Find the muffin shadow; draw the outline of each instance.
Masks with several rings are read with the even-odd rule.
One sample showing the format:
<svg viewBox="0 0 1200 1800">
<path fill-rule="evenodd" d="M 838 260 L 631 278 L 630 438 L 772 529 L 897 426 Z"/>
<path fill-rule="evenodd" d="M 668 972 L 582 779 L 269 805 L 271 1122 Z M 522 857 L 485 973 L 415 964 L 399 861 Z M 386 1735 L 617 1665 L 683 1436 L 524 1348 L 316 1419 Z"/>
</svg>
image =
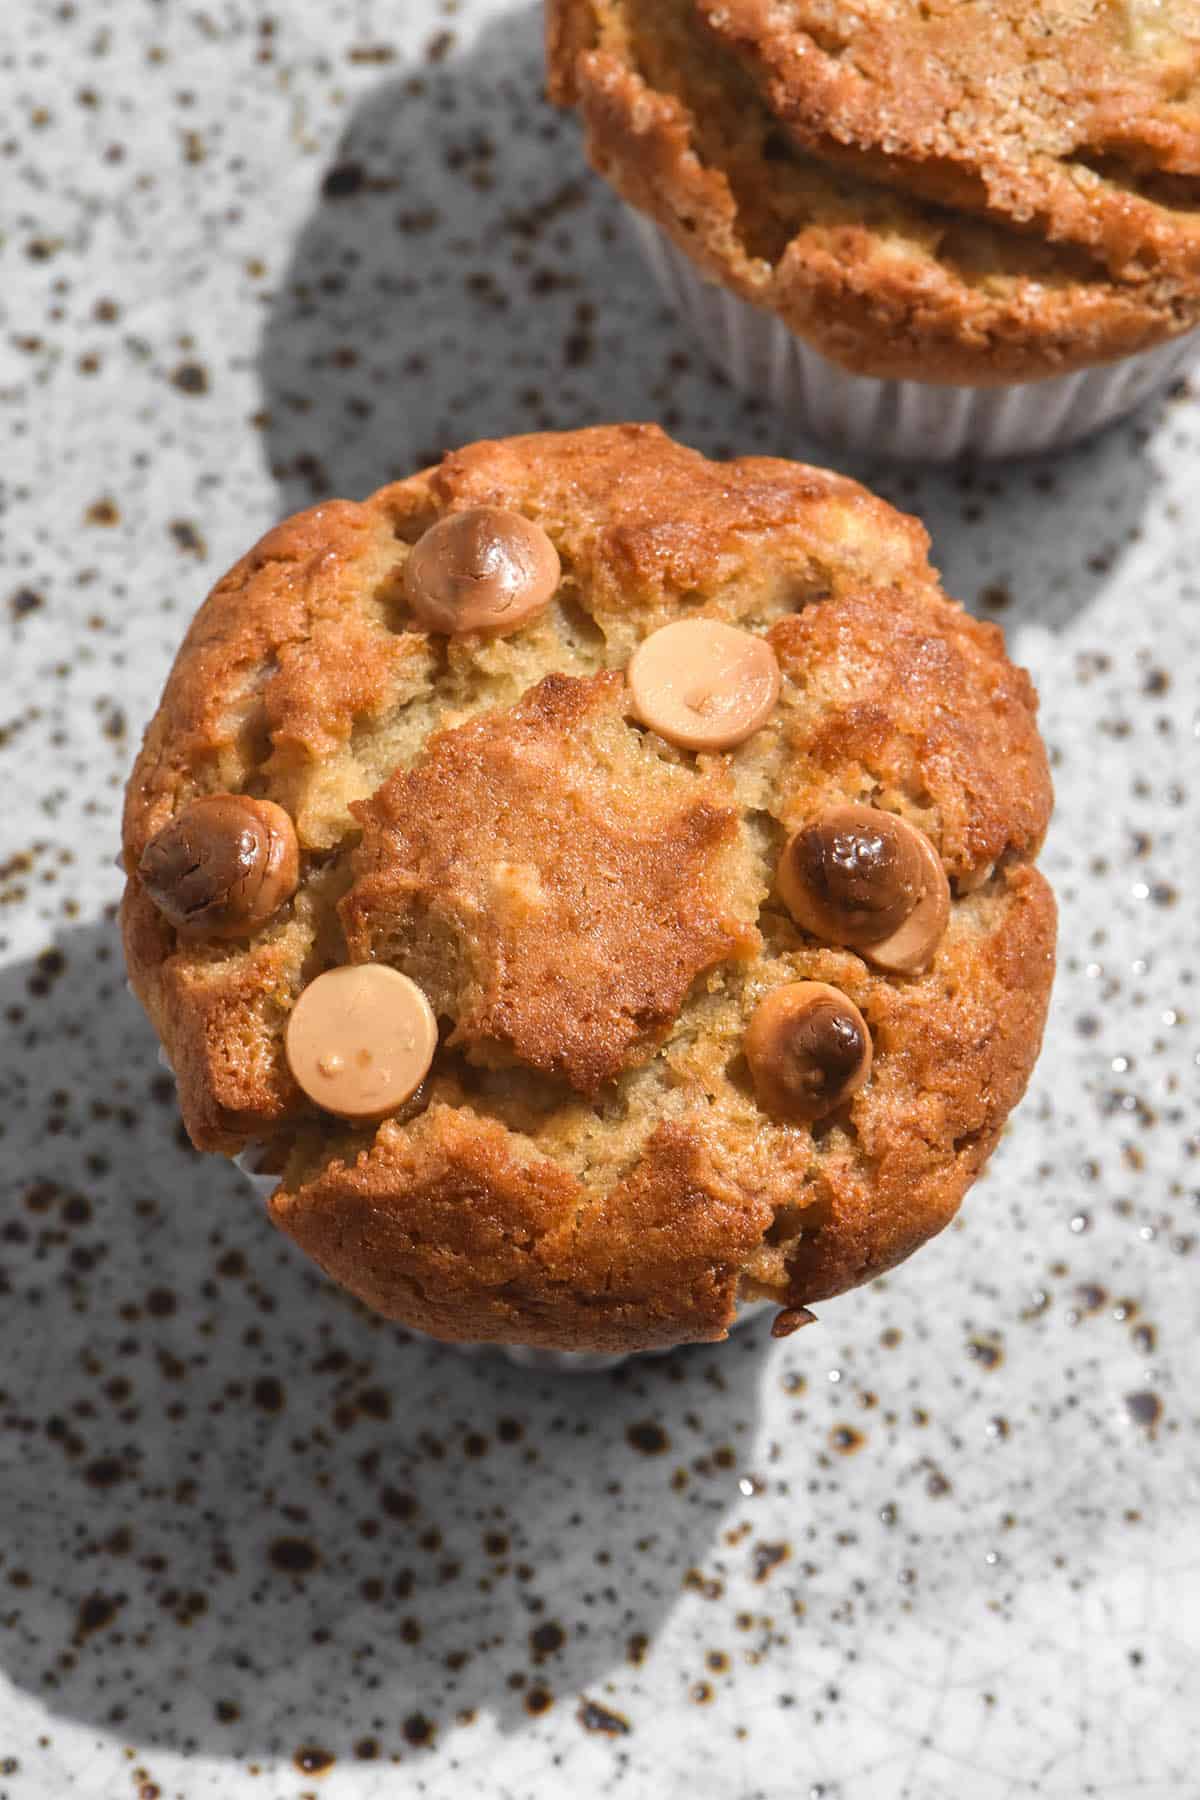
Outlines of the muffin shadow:
<svg viewBox="0 0 1200 1800">
<path fill-rule="evenodd" d="M 1172 404 L 1168 397 L 1148 403 L 1136 417 L 1071 450 L 1028 461 L 933 470 L 902 470 L 893 465 L 853 462 L 845 469 L 902 510 L 919 516 L 933 538 L 931 556 L 947 591 L 978 615 L 995 620 L 1008 631 L 1031 625 L 1057 634 L 1070 629 L 1113 578 L 1122 560 L 1141 536 L 1141 519 L 1159 475 L 1151 437 Z"/>
<path fill-rule="evenodd" d="M 286 511 L 334 494 L 357 497 L 440 458 L 446 449 L 480 437 L 650 417 L 728 455 L 745 446 L 754 410 L 717 376 L 662 302 L 633 244 L 617 200 L 585 164 L 578 125 L 545 100 L 541 6 L 493 22 L 462 52 L 388 81 L 360 100 L 328 165 L 267 319 L 258 357 L 265 409 L 264 448 Z"/>
<path fill-rule="evenodd" d="M 1030 462 L 922 470 L 857 457 L 823 444 L 734 389 L 660 297 L 636 249 L 621 203 L 586 164 L 578 122 L 545 101 L 540 6 L 486 27 L 467 49 L 388 81 L 360 100 L 321 179 L 318 197 L 273 300 L 260 348 L 265 451 L 287 512 L 334 494 L 358 497 L 437 459 L 446 449 L 482 437 L 624 419 L 654 419 L 708 455 L 775 454 L 839 468 L 925 520 L 949 591 L 1002 624 L 1036 623 L 1061 631 L 1087 606 L 1133 538 L 1156 475 L 1150 439 L 1172 402 L 1162 398 L 1080 448 Z"/>
<path fill-rule="evenodd" d="M 605 1717 L 605 1674 L 645 1653 L 693 1571 L 711 1556 L 755 1447 L 767 1330 L 592 1376 L 533 1374 L 490 1356 L 467 1359 L 370 1316 L 311 1270 L 271 1228 L 237 1172 L 188 1148 L 150 1029 L 124 987 L 116 930 L 107 923 L 70 932 L 53 950 L 0 975 L 11 1050 L 4 1063 L 2 1411 L 11 1454 L 0 1499 L 1 1664 L 48 1709 L 144 1747 L 231 1757 L 283 1756 L 311 1775 L 333 1760 L 408 1761 L 482 1712 L 513 1731 L 554 1706 L 581 1709 L 580 1727 L 621 1735 L 640 1720 Z"/>
</svg>

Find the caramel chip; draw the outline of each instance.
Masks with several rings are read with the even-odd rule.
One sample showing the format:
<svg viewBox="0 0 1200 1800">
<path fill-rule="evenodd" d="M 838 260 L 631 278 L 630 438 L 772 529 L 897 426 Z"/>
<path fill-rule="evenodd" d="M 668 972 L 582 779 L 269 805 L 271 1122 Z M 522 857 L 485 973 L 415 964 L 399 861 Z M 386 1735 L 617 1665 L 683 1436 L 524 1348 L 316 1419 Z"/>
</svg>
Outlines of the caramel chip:
<svg viewBox="0 0 1200 1800">
<path fill-rule="evenodd" d="M 299 876 L 299 852 L 295 828 L 289 815 L 273 802 L 240 795 L 222 794 L 201 797 L 191 802 L 148 842 L 139 861 L 139 878 L 154 903 L 175 928 L 186 935 L 231 938 L 246 936 L 266 922 L 295 891 Z"/>
<path fill-rule="evenodd" d="M 451 634 L 479 631 L 504 635 L 516 630 L 550 601 L 560 583 L 561 565 L 555 546 L 541 526 L 517 513 L 490 506 L 446 514 L 423 535 L 411 551 L 404 570 L 404 593 L 419 623 L 430 632 Z"/>
<path fill-rule="evenodd" d="M 825 983 L 804 981 L 777 987 L 756 1007 L 743 1040 L 760 1107 L 774 1117 L 787 1122 L 809 1122 L 823 1117 L 853 1095 L 866 1082 L 872 1065 L 872 1046 L 868 1028 L 860 1011 L 846 995 Z"/>
<path fill-rule="evenodd" d="M 763 726 L 776 704 L 780 688 L 780 670 L 775 654 L 767 640 L 714 619 L 699 618 L 679 621 L 663 627 L 644 640 L 629 664 L 628 679 L 638 719 L 670 742 L 687 749 L 717 751 L 735 748 Z"/>
<path fill-rule="evenodd" d="M 285 1044 L 287 1060 L 293 1076 L 306 1095 L 325 1110 L 348 1119 L 367 1121 L 383 1118 L 413 1096 L 429 1069 L 438 1041 L 436 1018 L 423 991 L 401 972 L 380 964 L 345 965 L 320 975 L 303 990 L 289 1018 Z"/>
<path fill-rule="evenodd" d="M 914 972 L 928 963 L 949 921 L 949 884 L 936 849 L 926 835 L 895 814 L 862 804 L 834 807 L 796 832 L 786 845 L 778 869 L 778 886 L 785 903 L 798 925 L 825 941 L 853 947 L 878 966 L 893 972 Z"/>
</svg>

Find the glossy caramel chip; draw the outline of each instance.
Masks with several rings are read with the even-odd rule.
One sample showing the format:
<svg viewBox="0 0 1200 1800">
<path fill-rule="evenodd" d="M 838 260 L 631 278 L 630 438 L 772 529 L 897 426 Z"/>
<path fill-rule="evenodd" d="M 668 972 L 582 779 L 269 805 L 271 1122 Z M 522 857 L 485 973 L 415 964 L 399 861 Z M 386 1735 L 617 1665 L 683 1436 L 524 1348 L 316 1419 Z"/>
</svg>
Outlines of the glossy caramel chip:
<svg viewBox="0 0 1200 1800">
<path fill-rule="evenodd" d="M 453 634 L 475 631 L 504 635 L 513 632 L 546 606 L 561 580 L 561 564 L 553 543 L 541 527 L 521 514 L 494 507 L 478 507 L 445 515 L 416 543 L 404 568 L 404 594 L 419 622 L 430 632 Z"/>
<path fill-rule="evenodd" d="M 757 1006 L 747 1029 L 743 1046 L 761 1108 L 777 1120 L 809 1123 L 830 1113 L 861 1088 L 869 1076 L 872 1060 L 871 1036 L 861 1012 L 847 996 L 826 983 L 805 981 L 787 984 L 774 990 Z"/>
<path fill-rule="evenodd" d="M 247 936 L 266 922 L 294 892 L 298 881 L 299 857 L 295 828 L 288 814 L 272 802 L 239 795 L 221 794 L 196 798 L 150 840 L 140 858 L 138 871 L 142 884 L 164 917 L 182 934 L 220 938 Z"/>
<path fill-rule="evenodd" d="M 796 832 L 785 847 L 777 873 L 779 891 L 798 925 L 827 942 L 854 947 L 877 966 L 897 972 L 913 972 L 928 963 L 949 921 L 949 885 L 940 858 L 927 836 L 894 813 L 858 804 L 830 808 Z"/>
</svg>

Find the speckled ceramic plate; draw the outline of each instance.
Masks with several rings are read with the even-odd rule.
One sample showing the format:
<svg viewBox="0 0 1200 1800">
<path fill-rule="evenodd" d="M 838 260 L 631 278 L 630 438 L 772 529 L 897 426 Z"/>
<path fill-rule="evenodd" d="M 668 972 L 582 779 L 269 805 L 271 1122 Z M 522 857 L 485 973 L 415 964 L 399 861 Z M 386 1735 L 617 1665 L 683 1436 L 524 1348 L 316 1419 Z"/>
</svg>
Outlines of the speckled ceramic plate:
<svg viewBox="0 0 1200 1800">
<path fill-rule="evenodd" d="M 149 1028 L 124 990 L 112 917 L 118 803 L 133 744 L 192 608 L 218 574 L 278 513 L 330 491 L 361 493 L 456 442 L 489 433 L 650 414 L 707 451 L 795 449 L 712 377 L 650 290 L 605 191 L 586 176 L 575 129 L 539 100 L 538 18 L 532 6 L 345 3 L 154 5 L 137 0 L 9 0 L 0 28 L 5 104 L 0 244 L 3 550 L 3 1207 L 0 1220 L 0 1788 L 4 1800 L 374 1800 L 696 1795 L 711 1800 L 1195 1800 L 1200 1760 L 1196 939 L 1200 401 L 1184 390 L 1086 451 L 983 478 L 854 469 L 929 522 L 949 589 L 1004 626 L 1040 682 L 1060 799 L 1046 864 L 1062 896 L 1062 968 L 1046 1053 L 1027 1101 L 958 1226 L 885 1283 L 822 1308 L 818 1325 L 779 1345 L 755 1325 L 731 1343 L 565 1379 L 447 1354 L 365 1316 L 274 1237 L 236 1172 L 188 1151 Z"/>
</svg>

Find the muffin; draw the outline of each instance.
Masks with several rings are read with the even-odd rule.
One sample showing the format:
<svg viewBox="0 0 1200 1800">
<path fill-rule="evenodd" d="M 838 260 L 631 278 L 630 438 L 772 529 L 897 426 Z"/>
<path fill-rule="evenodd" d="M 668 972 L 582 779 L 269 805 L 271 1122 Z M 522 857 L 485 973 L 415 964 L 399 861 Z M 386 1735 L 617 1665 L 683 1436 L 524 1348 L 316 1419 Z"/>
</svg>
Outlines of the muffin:
<svg viewBox="0 0 1200 1800">
<path fill-rule="evenodd" d="M 1200 345 L 1200 19 L 1191 0 L 1071 0 L 1038 7 L 1003 0 L 548 0 L 549 92 L 582 112 L 591 160 L 634 208 L 641 239 L 668 292 L 733 379 L 835 443 L 926 459 L 1042 451 L 1087 435 L 1171 381 Z"/>
<path fill-rule="evenodd" d="M 1033 863 L 1051 811 L 1050 785 L 1030 679 L 1006 659 L 1001 634 L 941 595 L 921 526 L 841 476 L 775 459 L 711 462 L 646 424 L 480 442 L 358 504 L 334 500 L 273 529 L 213 590 L 187 633 L 131 776 L 124 815 L 122 928 L 130 977 L 174 1069 L 186 1130 L 200 1149 L 253 1159 L 275 1224 L 368 1307 L 440 1339 L 614 1355 L 724 1337 L 741 1304 L 772 1302 L 781 1333 L 807 1320 L 809 1307 L 892 1267 L 950 1220 L 1024 1090 L 1041 1038 L 1054 965 L 1054 899 Z"/>
</svg>

